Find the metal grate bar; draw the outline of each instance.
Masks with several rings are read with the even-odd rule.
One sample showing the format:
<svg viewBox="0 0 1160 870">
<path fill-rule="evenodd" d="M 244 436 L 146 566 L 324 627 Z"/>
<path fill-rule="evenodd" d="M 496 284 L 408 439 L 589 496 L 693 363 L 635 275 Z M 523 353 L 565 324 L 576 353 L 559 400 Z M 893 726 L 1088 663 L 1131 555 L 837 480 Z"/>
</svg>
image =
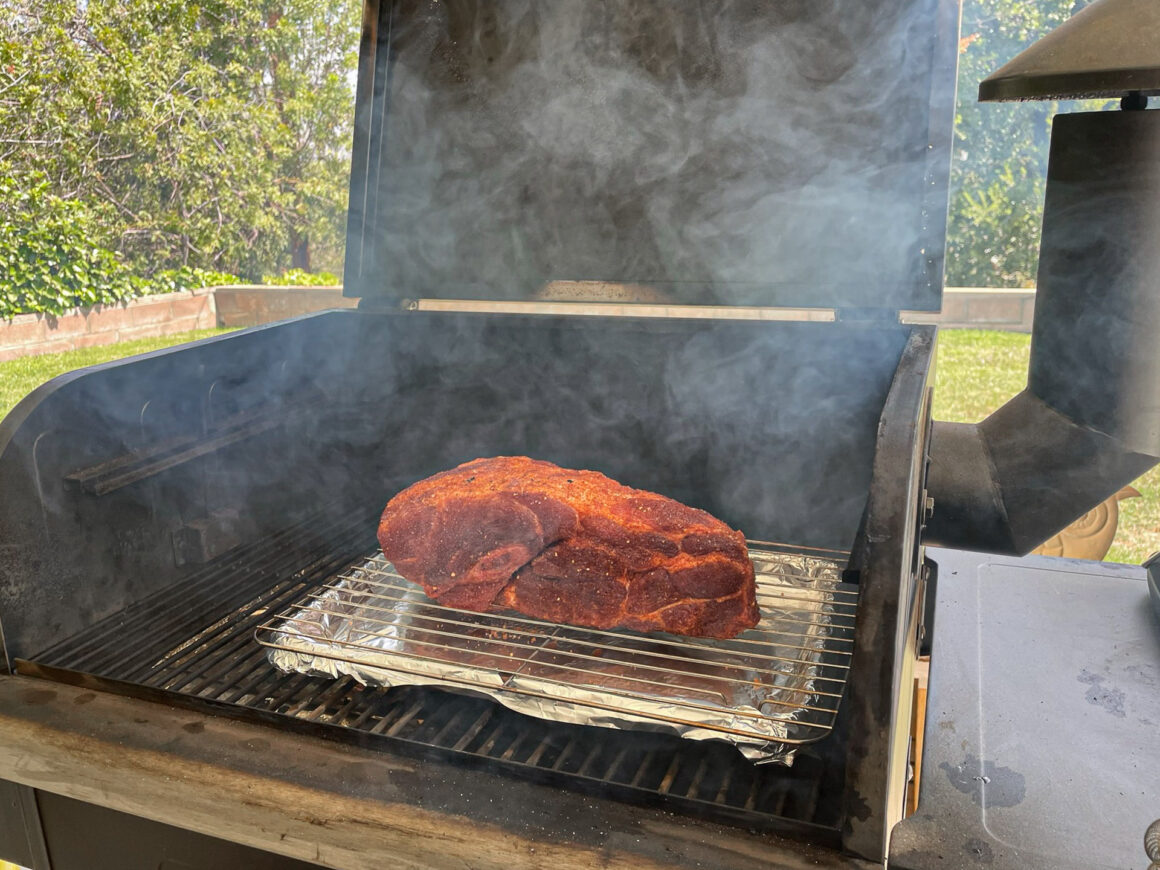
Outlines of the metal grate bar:
<svg viewBox="0 0 1160 870">
<path fill-rule="evenodd" d="M 235 688 L 233 684 L 223 684 L 226 686 L 217 698 L 228 703 L 240 703 L 243 698 L 249 697 L 254 701 L 264 698 L 280 695 L 282 687 L 288 684 L 291 674 L 284 674 L 278 671 L 267 668 L 259 671 L 249 683 L 241 685 Z"/>
<path fill-rule="evenodd" d="M 540 741 L 536 747 L 526 760 L 526 763 L 534 766 L 538 765 L 546 750 L 550 747 L 552 736 L 549 732 Z"/>
<path fill-rule="evenodd" d="M 657 789 L 660 794 L 667 794 L 671 788 L 680 768 L 681 758 L 679 755 L 674 755 Z"/>
<path fill-rule="evenodd" d="M 551 769 L 557 771 L 561 769 L 565 761 L 576 746 L 576 740 L 570 740 L 565 746 L 551 766 Z"/>
<path fill-rule="evenodd" d="M 251 655 L 247 661 L 248 667 L 244 668 L 240 667 L 228 687 L 219 693 L 218 698 L 228 703 L 239 703 L 243 698 L 250 697 L 260 694 L 259 690 L 265 690 L 265 687 L 277 683 L 277 672 L 272 673 L 264 656 L 257 656 Z"/>
<path fill-rule="evenodd" d="M 722 804 L 727 802 L 728 792 L 733 780 L 734 770 L 732 767 L 727 767 L 720 786 L 714 798 L 714 802 Z"/>
<path fill-rule="evenodd" d="M 361 687 L 354 681 L 352 680 L 347 683 L 346 696 L 345 701 L 331 713 L 325 717 L 324 721 L 328 721 L 341 723 L 347 720 L 351 712 L 359 705 L 362 700 Z"/>
<path fill-rule="evenodd" d="M 249 646 L 246 642 L 255 625 L 259 625 L 269 607 L 280 607 L 302 592 L 303 583 L 295 583 L 267 602 L 261 611 L 232 625 L 233 631 L 219 634 L 195 657 L 182 658 L 183 664 L 172 670 L 166 670 L 168 675 L 164 688 L 198 694 L 204 687 L 209 686 L 232 668 L 238 654 L 249 652 Z M 154 682 L 142 675 L 143 682 Z"/>
<path fill-rule="evenodd" d="M 367 723 L 373 718 L 382 718 L 385 698 L 383 695 L 371 694 L 370 700 L 364 699 L 365 706 L 354 718 L 341 723 L 346 727 L 356 731 L 369 730 Z"/>
<path fill-rule="evenodd" d="M 691 781 L 686 791 L 686 796 L 696 795 L 700 793 L 701 784 L 705 775 L 708 772 L 710 756 L 707 754 L 700 759 Z"/>
<path fill-rule="evenodd" d="M 489 705 L 470 727 L 463 731 L 462 735 L 452 745 L 452 749 L 456 751 L 462 751 L 482 730 L 491 720 L 495 709 L 493 705 Z"/>
<path fill-rule="evenodd" d="M 620 748 L 608 766 L 601 778 L 606 781 L 614 781 L 614 775 L 622 763 L 627 753 L 627 748 Z"/>
<path fill-rule="evenodd" d="M 587 776 L 590 766 L 596 759 L 601 752 L 602 746 L 598 743 L 594 743 L 576 770 L 576 774 L 580 776 Z"/>
<path fill-rule="evenodd" d="M 469 711 L 461 708 L 453 713 L 446 723 L 439 730 L 432 739 L 431 742 L 437 745 L 444 745 L 445 739 L 449 734 L 462 730 L 457 728 L 467 715 Z"/>
<path fill-rule="evenodd" d="M 641 787 L 643 783 L 645 775 L 656 756 L 656 752 L 647 752 L 636 767 L 634 774 L 629 783 L 633 787 Z"/>
<path fill-rule="evenodd" d="M 338 705 L 356 683 L 353 679 L 348 677 L 334 682 L 329 689 L 320 693 L 316 697 L 316 705 L 313 709 L 303 713 L 301 717 L 308 721 L 318 721 L 320 717 L 327 716 L 329 711 L 336 710 Z"/>
<path fill-rule="evenodd" d="M 422 709 L 425 700 L 421 698 L 396 717 L 386 716 L 370 729 L 371 733 L 381 733 L 387 736 L 392 736 L 396 734 L 409 722 L 416 717 Z"/>
<path fill-rule="evenodd" d="M 172 676 L 190 674 L 195 678 L 205 674 L 216 664 L 238 648 L 246 645 L 244 638 L 255 625 L 259 624 L 270 610 L 284 605 L 311 584 L 302 577 L 309 572 L 331 570 L 349 561 L 349 556 L 328 555 L 315 559 L 293 579 L 279 584 L 252 599 L 189 640 L 182 641 L 158 660 L 151 661 L 148 655 L 138 657 L 133 661 L 122 664 L 134 678 L 143 678 L 151 672 L 163 671 Z M 355 543 L 357 537 L 349 535 L 338 543 L 348 548 Z M 165 688 L 184 688 L 171 679 Z"/>
<path fill-rule="evenodd" d="M 246 590 L 261 590 L 268 585 L 270 575 L 281 569 L 289 572 L 294 564 L 302 559 L 302 549 L 286 545 L 307 533 L 307 523 L 301 523 L 232 554 L 231 562 L 240 563 L 240 568 L 225 573 L 218 565 L 208 566 L 176 584 L 149 595 L 88 630 L 81 639 L 71 639 L 38 655 L 40 660 L 72 668 L 97 671 L 108 668 L 133 648 L 132 641 L 138 638 L 155 643 L 161 637 L 157 626 L 175 623 L 169 635 L 176 639 L 184 639 L 205 623 L 205 613 L 188 607 L 175 611 L 172 605 L 176 587 L 194 591 L 203 600 L 221 600 L 221 612 L 228 612 L 231 606 L 239 606 L 254 593 Z M 311 536 L 317 538 L 319 547 L 330 551 L 334 543 L 329 537 L 338 529 L 349 529 L 352 524 L 349 516 L 312 531 Z M 234 596 L 227 595 L 229 590 L 243 590 Z M 283 554 L 283 558 L 270 560 L 270 555 Z M 147 631 L 134 630 L 138 626 L 147 627 Z"/>
<path fill-rule="evenodd" d="M 498 743 L 501 736 L 505 733 L 507 723 L 500 721 L 494 728 L 491 733 L 482 743 L 478 751 L 480 755 L 487 757 L 491 757 L 494 749 Z"/>
<path fill-rule="evenodd" d="M 756 805 L 758 794 L 759 778 L 755 775 L 752 779 L 746 799 L 743 805 L 745 810 L 752 811 Z"/>
<path fill-rule="evenodd" d="M 285 692 L 280 698 L 279 711 L 297 718 L 304 710 L 319 688 L 316 680 L 304 675 L 299 675 L 299 680 L 290 683 L 287 687 Z"/>
</svg>

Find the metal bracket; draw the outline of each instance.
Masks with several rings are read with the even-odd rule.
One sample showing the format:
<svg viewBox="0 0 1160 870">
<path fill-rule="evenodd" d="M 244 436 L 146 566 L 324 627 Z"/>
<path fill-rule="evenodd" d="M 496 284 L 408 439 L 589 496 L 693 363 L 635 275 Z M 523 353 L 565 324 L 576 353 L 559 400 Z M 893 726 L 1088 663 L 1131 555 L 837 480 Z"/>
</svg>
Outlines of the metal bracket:
<svg viewBox="0 0 1160 870">
<path fill-rule="evenodd" d="M 26 786 L 20 786 L 19 790 L 22 813 L 24 818 L 29 848 L 34 870 L 51 870 L 51 862 L 48 852 L 41 820 L 40 812 L 34 789 Z"/>
</svg>

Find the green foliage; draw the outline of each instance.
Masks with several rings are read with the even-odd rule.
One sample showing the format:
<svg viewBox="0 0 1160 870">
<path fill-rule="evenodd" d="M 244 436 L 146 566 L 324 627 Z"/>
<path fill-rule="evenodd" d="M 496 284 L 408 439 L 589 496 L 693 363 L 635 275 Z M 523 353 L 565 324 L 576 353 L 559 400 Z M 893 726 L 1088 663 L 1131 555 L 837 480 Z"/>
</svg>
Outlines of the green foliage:
<svg viewBox="0 0 1160 870">
<path fill-rule="evenodd" d="M 963 0 L 956 118 L 946 268 L 948 286 L 1029 287 L 1035 282 L 1051 119 L 1057 112 L 1100 107 L 1101 103 L 1022 102 L 1018 103 L 977 103 L 978 84 L 1018 53 L 1087 5 L 1088 0 Z"/>
<path fill-rule="evenodd" d="M 37 312 L 58 315 L 74 308 L 113 303 L 145 294 L 170 292 L 226 283 L 238 283 L 236 276 L 189 267 L 160 271 L 146 279 L 135 273 L 118 253 L 93 243 L 92 239 L 99 234 L 99 219 L 85 202 L 63 198 L 51 192 L 48 180 L 38 173 L 20 180 L 0 167 L 0 318 L 9 319 L 17 314 Z"/>
<path fill-rule="evenodd" d="M 140 279 L 134 278 L 119 257 L 113 252 L 95 245 L 90 241 L 97 219 L 85 204 L 75 199 L 65 199 L 50 193 L 48 181 L 41 176 L 29 179 L 23 186 L 10 176 L 0 179 L 0 318 L 24 312 L 60 313 L 74 307 L 112 302 L 139 293 Z"/>
<path fill-rule="evenodd" d="M 238 284 L 243 283 L 241 278 L 234 274 L 186 266 L 176 269 L 162 270 L 154 274 L 148 283 L 148 293 L 163 293 L 192 290 L 209 287 Z"/>
<path fill-rule="evenodd" d="M 119 251 L 141 273 L 196 266 L 253 277 L 282 268 L 337 264 L 341 259 L 352 104 L 350 72 L 355 62 L 361 3 L 356 0 L 322 3 L 303 0 L 103 0 L 6 0 L 0 27 L 0 156 L 26 177 L 41 170 L 57 196 L 89 204 L 91 239 L 98 247 Z"/>
<path fill-rule="evenodd" d="M 261 282 L 265 284 L 287 286 L 333 286 L 341 284 L 341 279 L 332 272 L 309 272 L 299 269 L 292 269 L 284 272 L 280 275 L 264 275 Z"/>
</svg>

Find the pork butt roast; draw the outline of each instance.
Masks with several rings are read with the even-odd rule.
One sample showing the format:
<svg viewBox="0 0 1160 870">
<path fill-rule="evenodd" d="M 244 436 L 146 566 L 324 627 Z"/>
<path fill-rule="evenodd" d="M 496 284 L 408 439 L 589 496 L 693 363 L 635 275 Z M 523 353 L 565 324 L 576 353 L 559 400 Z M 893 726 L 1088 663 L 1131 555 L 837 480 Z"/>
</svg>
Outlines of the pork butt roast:
<svg viewBox="0 0 1160 870">
<path fill-rule="evenodd" d="M 429 597 L 447 606 L 476 611 L 512 610 L 538 619 L 602 629 L 619 628 L 729 639 L 759 622 L 753 569 L 742 534 L 708 514 L 655 493 L 629 488 L 595 471 L 565 469 L 548 462 L 519 456 L 477 459 L 415 483 L 389 500 L 377 532 L 384 554 L 403 577 L 422 586 Z"/>
</svg>

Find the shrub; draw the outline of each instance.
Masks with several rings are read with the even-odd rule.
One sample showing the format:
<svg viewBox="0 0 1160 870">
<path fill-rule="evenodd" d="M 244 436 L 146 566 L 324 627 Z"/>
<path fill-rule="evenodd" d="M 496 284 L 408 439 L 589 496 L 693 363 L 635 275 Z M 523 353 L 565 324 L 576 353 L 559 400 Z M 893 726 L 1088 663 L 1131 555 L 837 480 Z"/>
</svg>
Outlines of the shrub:
<svg viewBox="0 0 1160 870">
<path fill-rule="evenodd" d="M 190 267 L 186 266 L 178 269 L 161 270 L 150 279 L 150 293 L 162 293 L 183 291 L 209 287 L 242 283 L 242 279 L 235 275 L 229 273 Z"/>
<path fill-rule="evenodd" d="M 49 192 L 48 182 L 42 175 L 19 179 L 0 171 L 0 318 L 9 319 L 20 313 L 62 314 L 74 308 L 114 303 L 145 294 L 173 292 L 224 283 L 238 283 L 237 276 L 186 267 L 160 272 L 149 278 L 134 274 L 119 254 L 90 241 L 99 226 L 92 209 L 79 200 L 62 198 Z"/>
<path fill-rule="evenodd" d="M 61 313 L 71 308 L 115 301 L 139 293 L 140 279 L 134 278 L 116 253 L 93 244 L 88 240 L 96 222 L 91 210 L 79 201 L 61 198 L 48 192 L 48 182 L 41 176 L 24 185 L 9 176 L 0 180 L 0 316 L 8 318 L 23 312 Z"/>
<path fill-rule="evenodd" d="M 264 284 L 290 286 L 332 286 L 341 284 L 341 278 L 330 272 L 310 272 L 300 269 L 291 269 L 278 276 L 265 275 L 262 280 Z"/>
</svg>

